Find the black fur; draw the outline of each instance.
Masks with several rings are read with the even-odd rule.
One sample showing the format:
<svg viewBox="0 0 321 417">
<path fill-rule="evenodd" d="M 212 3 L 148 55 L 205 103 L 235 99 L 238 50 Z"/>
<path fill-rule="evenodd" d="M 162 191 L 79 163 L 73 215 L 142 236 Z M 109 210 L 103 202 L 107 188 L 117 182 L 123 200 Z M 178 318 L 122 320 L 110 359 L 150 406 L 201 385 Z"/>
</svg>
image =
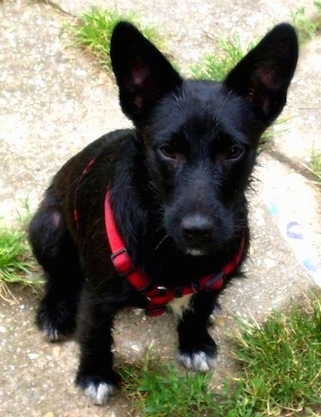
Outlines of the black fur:
<svg viewBox="0 0 321 417">
<path fill-rule="evenodd" d="M 255 161 L 260 136 L 281 112 L 286 101 L 286 93 L 296 66 L 298 49 L 296 32 L 289 24 L 279 24 L 228 74 L 224 82 L 184 80 L 157 49 L 129 23 L 121 22 L 115 28 L 111 43 L 111 59 L 119 89 L 120 103 L 124 112 L 134 123 L 135 129 L 113 131 L 95 141 L 66 163 L 56 175 L 30 225 L 29 234 L 34 253 L 47 277 L 46 292 L 37 313 L 37 324 L 51 340 L 63 339 L 75 330 L 77 312 L 81 355 L 76 381 L 98 404 L 105 402 L 119 380 L 113 370 L 112 343 L 112 327 L 115 314 L 127 305 L 144 307 L 146 300 L 131 287 L 124 277 L 117 275 L 111 263 L 104 223 L 104 199 L 107 188 L 111 189 L 111 200 L 117 225 L 133 261 L 157 285 L 176 287 L 190 284 L 206 274 L 218 272 L 235 256 L 243 236 L 246 242 L 242 262 L 249 244 L 248 213 L 245 193 Z M 190 308 L 185 310 L 178 323 L 179 357 L 187 367 L 203 371 L 210 366 L 216 352 L 216 345 L 207 332 L 207 322 L 221 291 L 193 294 Z M 225 278 L 224 288 L 233 276 Z"/>
</svg>

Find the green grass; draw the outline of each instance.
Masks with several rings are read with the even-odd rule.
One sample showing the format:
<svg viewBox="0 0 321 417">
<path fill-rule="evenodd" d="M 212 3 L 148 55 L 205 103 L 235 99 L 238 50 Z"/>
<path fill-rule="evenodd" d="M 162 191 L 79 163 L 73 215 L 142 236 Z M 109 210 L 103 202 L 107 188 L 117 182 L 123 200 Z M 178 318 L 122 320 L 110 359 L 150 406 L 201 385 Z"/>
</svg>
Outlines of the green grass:
<svg viewBox="0 0 321 417">
<path fill-rule="evenodd" d="M 312 150 L 311 156 L 311 160 L 309 166 L 310 171 L 311 171 L 315 178 L 317 182 L 317 183 L 321 185 L 321 154 L 317 152 L 314 150 Z"/>
<path fill-rule="evenodd" d="M 160 47 L 164 43 L 154 27 L 148 26 L 143 26 L 139 23 L 135 14 L 123 15 L 113 10 L 107 10 L 95 7 L 93 7 L 87 12 L 80 16 L 75 24 L 70 25 L 67 27 L 74 38 L 73 45 L 79 47 L 83 47 L 93 55 L 107 72 L 111 72 L 111 65 L 109 53 L 111 35 L 114 27 L 119 20 L 125 20 L 130 21 L 137 26 L 148 39 L 156 45 Z"/>
<path fill-rule="evenodd" d="M 94 55 L 101 65 L 110 73 L 111 67 L 109 52 L 109 47 L 111 35 L 114 27 L 117 22 L 121 20 L 129 20 L 139 27 L 143 34 L 157 46 L 162 49 L 164 42 L 156 31 L 154 27 L 142 26 L 139 22 L 137 15 L 133 14 L 123 15 L 114 10 L 110 10 L 94 7 L 78 18 L 76 23 L 68 26 L 74 40 L 73 45 L 84 48 Z M 220 39 L 220 44 L 222 52 L 220 56 L 208 54 L 203 60 L 192 67 L 191 72 L 194 77 L 198 79 L 210 79 L 221 81 L 227 74 L 253 45 L 249 45 L 245 48 L 241 47 L 240 36 L 236 36 L 233 40 Z M 311 17 L 307 17 L 306 12 L 304 7 L 300 7 L 290 14 L 291 19 L 298 31 L 301 43 L 305 42 L 315 36 L 321 29 L 321 1 L 314 1 L 315 14 Z"/>
<path fill-rule="evenodd" d="M 220 40 L 220 46 L 222 50 L 222 55 L 218 56 L 209 54 L 200 62 L 195 65 L 191 68 L 192 75 L 197 79 L 207 79 L 211 80 L 222 81 L 227 74 L 242 58 L 245 54 L 251 47 L 249 45 L 247 49 L 242 48 L 241 45 L 240 38 L 236 36 L 234 40 Z"/>
<path fill-rule="evenodd" d="M 11 294 L 10 288 L 12 284 L 18 284 L 35 288 L 42 282 L 39 278 L 35 278 L 36 264 L 32 257 L 29 245 L 27 241 L 27 235 L 25 230 L 25 226 L 30 216 L 29 214 L 22 216 L 18 213 L 17 225 L 9 227 L 0 224 L 0 298 L 10 298 Z"/>
<path fill-rule="evenodd" d="M 305 415 L 310 410 L 316 407 L 321 411 L 321 370 L 320 366 L 321 356 L 321 303 L 320 299 L 313 299 L 308 306 L 298 308 L 293 305 L 287 313 L 274 312 L 265 323 L 261 325 L 257 323 L 247 324 L 238 335 L 235 355 L 242 367 L 239 382 L 239 402 L 250 405 L 254 410 L 262 415 Z"/>
<path fill-rule="evenodd" d="M 226 383 L 220 391 L 214 393 L 210 388 L 210 374 L 202 374 L 180 373 L 173 367 L 160 360 L 151 359 L 149 353 L 143 362 L 135 365 L 122 365 L 120 371 L 123 381 L 123 390 L 132 403 L 135 410 L 142 417 L 181 417 L 200 416 L 223 417 L 302 416 L 321 415 L 312 413 L 321 411 L 321 300 L 315 297 L 301 307 L 292 305 L 286 313 L 274 312 L 262 325 L 255 322 L 241 324 L 233 337 L 235 341 L 234 352 L 240 371 Z"/>
<path fill-rule="evenodd" d="M 199 374 L 194 374 L 185 372 L 181 374 L 172 366 L 167 364 L 160 360 L 151 359 L 148 352 L 144 361 L 137 364 L 124 364 L 119 370 L 123 380 L 123 384 L 122 388 L 126 395 L 131 401 L 135 410 L 139 413 L 140 417 L 171 417 L 212 416 L 215 400 L 213 395 L 209 389 L 210 375 L 205 373 Z"/>
<path fill-rule="evenodd" d="M 68 27 L 72 34 L 74 39 L 74 45 L 87 48 L 99 61 L 102 66 L 108 70 L 110 70 L 110 66 L 109 47 L 112 30 L 117 22 L 122 19 L 122 16 L 117 13 L 93 7 L 92 9 L 79 17 L 77 23 L 69 26 Z"/>
<path fill-rule="evenodd" d="M 222 81 L 227 74 L 255 44 L 250 44 L 245 48 L 241 46 L 240 36 L 235 36 L 233 40 L 220 39 L 220 44 L 222 52 L 220 56 L 209 54 L 203 60 L 192 67 L 191 71 L 194 77 L 198 79 L 210 79 L 220 81 Z M 304 7 L 300 7 L 290 14 L 291 19 L 298 32 L 301 44 L 306 42 L 318 34 L 321 30 L 321 1 L 315 1 L 314 4 L 315 12 L 313 17 L 307 17 L 306 12 Z"/>
<path fill-rule="evenodd" d="M 306 11 L 304 7 L 300 7 L 295 10 L 291 15 L 292 22 L 298 31 L 299 37 L 301 43 L 305 43 L 317 35 L 321 30 L 321 1 L 316 1 L 312 4 L 314 4 L 315 14 L 311 17 L 306 17 Z"/>
<path fill-rule="evenodd" d="M 312 17 L 307 17 L 306 12 L 304 7 L 300 7 L 295 11 L 291 14 L 293 23 L 297 29 L 301 43 L 305 43 L 310 40 L 317 35 L 321 33 L 321 1 L 314 1 L 314 7 L 315 11 Z M 303 165 L 312 173 L 315 178 L 316 182 L 321 185 L 321 154 L 316 152 L 313 149 L 311 155 L 311 160 L 308 166 Z"/>
</svg>

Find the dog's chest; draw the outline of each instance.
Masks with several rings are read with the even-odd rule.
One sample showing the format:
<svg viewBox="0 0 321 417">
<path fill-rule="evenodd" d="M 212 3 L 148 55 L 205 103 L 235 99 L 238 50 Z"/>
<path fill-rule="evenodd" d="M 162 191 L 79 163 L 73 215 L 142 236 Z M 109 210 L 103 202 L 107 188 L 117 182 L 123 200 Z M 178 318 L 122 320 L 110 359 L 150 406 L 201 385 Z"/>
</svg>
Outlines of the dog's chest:
<svg viewBox="0 0 321 417">
<path fill-rule="evenodd" d="M 189 294 L 179 298 L 175 298 L 171 301 L 168 303 L 168 307 L 174 314 L 176 316 L 179 318 L 183 315 L 185 310 L 191 308 L 191 299 L 193 295 L 194 294 Z"/>
</svg>

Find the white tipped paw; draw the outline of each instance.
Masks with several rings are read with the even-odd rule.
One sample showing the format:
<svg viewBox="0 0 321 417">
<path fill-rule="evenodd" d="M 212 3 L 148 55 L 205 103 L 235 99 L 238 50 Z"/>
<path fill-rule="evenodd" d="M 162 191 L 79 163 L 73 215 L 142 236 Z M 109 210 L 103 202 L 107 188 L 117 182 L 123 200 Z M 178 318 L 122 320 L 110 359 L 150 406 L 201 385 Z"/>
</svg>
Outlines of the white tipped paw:
<svg viewBox="0 0 321 417">
<path fill-rule="evenodd" d="M 189 354 L 180 354 L 179 357 L 179 361 L 188 369 L 194 370 L 195 371 L 199 371 L 203 372 L 208 371 L 212 368 L 214 361 L 213 357 L 209 355 L 202 351 L 200 352 Z"/>
<path fill-rule="evenodd" d="M 88 396 L 93 403 L 99 405 L 103 405 L 108 401 L 109 397 L 113 395 L 116 391 L 116 387 L 114 385 L 102 382 L 98 384 L 90 383 L 85 390 L 86 395 Z"/>
<path fill-rule="evenodd" d="M 50 341 L 51 342 L 57 342 L 62 341 L 66 339 L 66 336 L 57 329 L 54 328 L 49 326 L 44 326 L 43 329 L 43 333 L 46 339 Z"/>
</svg>

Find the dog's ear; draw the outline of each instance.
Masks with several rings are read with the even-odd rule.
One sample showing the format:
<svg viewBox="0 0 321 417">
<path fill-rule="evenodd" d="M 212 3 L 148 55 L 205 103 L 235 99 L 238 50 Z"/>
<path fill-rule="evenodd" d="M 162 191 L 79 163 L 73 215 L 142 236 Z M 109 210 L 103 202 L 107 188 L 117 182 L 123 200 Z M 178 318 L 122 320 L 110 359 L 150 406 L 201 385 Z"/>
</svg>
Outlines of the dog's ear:
<svg viewBox="0 0 321 417">
<path fill-rule="evenodd" d="M 137 125 L 144 121 L 156 102 L 167 93 L 174 90 L 182 83 L 182 79 L 167 60 L 156 47 L 139 32 L 136 27 L 127 22 L 119 22 L 115 27 L 112 35 L 110 51 L 112 65 L 119 89 L 119 94 L 120 102 L 123 112 Z"/>
<path fill-rule="evenodd" d="M 298 55 L 298 41 L 296 33 L 293 27 L 289 24 L 285 23 L 281 23 L 273 28 L 260 42 L 260 43 L 245 56 L 227 76 L 224 83 L 228 88 L 238 95 L 245 97 L 248 101 L 254 105 L 260 117 L 265 124 L 269 125 L 281 112 L 286 102 L 287 90 L 294 73 L 296 67 Z"/>
</svg>

